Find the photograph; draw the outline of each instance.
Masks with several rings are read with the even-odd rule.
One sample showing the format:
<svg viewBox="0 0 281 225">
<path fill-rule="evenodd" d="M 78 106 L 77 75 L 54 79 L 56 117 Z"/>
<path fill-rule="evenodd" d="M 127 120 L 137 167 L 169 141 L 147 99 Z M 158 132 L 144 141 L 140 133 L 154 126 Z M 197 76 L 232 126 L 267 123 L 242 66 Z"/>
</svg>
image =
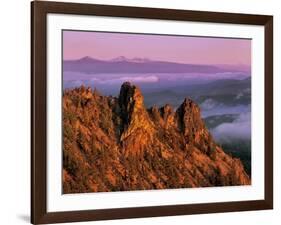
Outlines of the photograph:
<svg viewBox="0 0 281 225">
<path fill-rule="evenodd" d="M 106 5 L 69 2 L 33 1 L 31 5 L 31 77 L 30 81 L 31 111 L 31 132 L 30 184 L 31 220 L 32 224 L 42 224 L 172 216 L 264 210 L 273 210 L 274 204 L 273 141 L 273 88 L 273 14 L 260 14 L 246 10 L 241 13 L 225 10 L 202 11 L 186 7 L 180 9 L 144 6 Z M 197 224 L 208 223 L 209 219 L 203 215 L 203 222 L 194 217 Z M 236 219 L 226 219 L 233 222 L 237 223 Z"/>
<path fill-rule="evenodd" d="M 251 48 L 252 40 L 248 38 L 235 38 L 136 33 L 131 33 L 73 30 L 62 30 L 62 164 L 62 194 L 102 192 L 132 191 L 170 189 L 199 188 L 251 185 Z"/>
</svg>

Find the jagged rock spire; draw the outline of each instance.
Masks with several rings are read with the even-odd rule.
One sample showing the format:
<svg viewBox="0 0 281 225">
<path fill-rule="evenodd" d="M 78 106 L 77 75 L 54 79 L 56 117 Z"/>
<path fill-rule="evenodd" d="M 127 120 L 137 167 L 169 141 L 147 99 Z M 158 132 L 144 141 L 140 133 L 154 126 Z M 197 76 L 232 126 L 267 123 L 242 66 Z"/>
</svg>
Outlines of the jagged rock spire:
<svg viewBox="0 0 281 225">
<path fill-rule="evenodd" d="M 179 128 L 188 139 L 191 139 L 195 137 L 194 134 L 199 130 L 203 128 L 204 124 L 203 120 L 201 119 L 201 115 L 199 106 L 190 99 L 186 97 L 184 101 L 177 110 L 177 112 L 179 123 Z"/>
<path fill-rule="evenodd" d="M 124 147 L 127 152 L 129 151 L 135 154 L 140 152 L 144 149 L 144 145 L 148 143 L 151 136 L 154 132 L 154 126 L 144 105 L 143 95 L 138 87 L 128 82 L 124 82 L 121 88 L 118 100 L 121 111 L 121 117 L 123 121 L 123 126 L 121 135 L 120 140 Z M 126 145 L 136 143 L 135 148 L 130 150 L 126 150 Z"/>
<path fill-rule="evenodd" d="M 143 102 L 143 98 L 142 94 L 140 90 L 137 86 L 133 85 L 129 82 L 126 82 L 122 84 L 120 91 L 119 97 L 118 99 L 119 105 L 123 113 L 128 114 L 133 113 L 131 112 L 137 109 L 143 109 L 144 107 Z"/>
</svg>

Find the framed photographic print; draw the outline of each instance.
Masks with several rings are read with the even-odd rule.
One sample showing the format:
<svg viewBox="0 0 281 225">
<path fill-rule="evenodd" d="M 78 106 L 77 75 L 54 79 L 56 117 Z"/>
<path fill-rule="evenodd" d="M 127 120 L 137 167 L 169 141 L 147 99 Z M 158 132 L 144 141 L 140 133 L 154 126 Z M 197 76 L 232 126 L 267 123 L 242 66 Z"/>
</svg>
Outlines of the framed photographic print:
<svg viewBox="0 0 281 225">
<path fill-rule="evenodd" d="M 273 209 L 273 20 L 273 16 L 145 8 L 36 1 L 31 3 L 32 11 L 32 85 L 31 94 L 32 98 L 31 201 L 31 221 L 35 224 L 193 214 L 238 211 Z"/>
</svg>

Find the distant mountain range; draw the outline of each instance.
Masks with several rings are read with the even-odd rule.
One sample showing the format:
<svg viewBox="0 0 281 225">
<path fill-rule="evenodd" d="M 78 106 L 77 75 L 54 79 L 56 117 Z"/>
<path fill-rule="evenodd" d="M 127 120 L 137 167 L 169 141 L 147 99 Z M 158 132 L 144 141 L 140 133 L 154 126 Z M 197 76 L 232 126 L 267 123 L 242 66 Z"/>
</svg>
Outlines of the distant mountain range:
<svg viewBox="0 0 281 225">
<path fill-rule="evenodd" d="M 219 66 L 210 65 L 188 64 L 172 62 L 162 61 L 153 60 L 145 58 L 135 58 L 129 59 L 123 56 L 118 57 L 110 60 L 101 60 L 87 56 L 80 59 L 74 60 L 65 60 L 63 63 L 63 71 L 68 72 L 95 73 L 213 73 L 228 72 L 231 68 L 231 72 L 242 72 L 239 66 L 235 70 L 235 66 L 230 67 L 225 65 Z"/>
</svg>

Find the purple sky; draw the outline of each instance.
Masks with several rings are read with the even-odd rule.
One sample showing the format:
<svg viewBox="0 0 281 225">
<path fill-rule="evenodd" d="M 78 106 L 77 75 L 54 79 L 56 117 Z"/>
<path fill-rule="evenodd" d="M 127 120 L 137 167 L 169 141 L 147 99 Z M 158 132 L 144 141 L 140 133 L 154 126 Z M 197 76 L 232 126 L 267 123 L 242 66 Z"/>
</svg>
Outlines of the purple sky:
<svg viewBox="0 0 281 225">
<path fill-rule="evenodd" d="M 132 58 L 136 57 L 167 61 L 187 63 L 198 64 L 238 64 L 251 65 L 251 40 L 239 39 L 216 38 L 177 36 L 151 35 L 115 33 L 72 31 L 63 31 L 63 48 L 64 60 L 71 59 L 78 59 L 87 56 L 100 59 L 111 59 L 120 56 L 124 56 L 128 58 Z"/>
</svg>

